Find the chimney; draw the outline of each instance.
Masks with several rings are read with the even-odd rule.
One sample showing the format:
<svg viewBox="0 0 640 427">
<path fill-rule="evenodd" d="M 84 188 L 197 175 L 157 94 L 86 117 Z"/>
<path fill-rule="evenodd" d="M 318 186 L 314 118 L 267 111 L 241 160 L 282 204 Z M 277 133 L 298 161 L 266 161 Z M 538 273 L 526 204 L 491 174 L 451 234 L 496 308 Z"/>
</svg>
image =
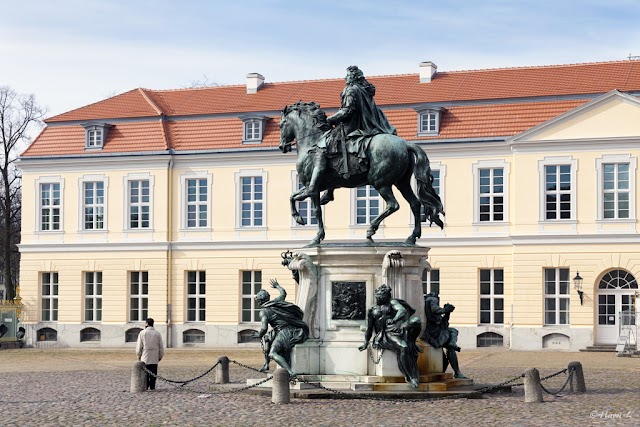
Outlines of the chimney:
<svg viewBox="0 0 640 427">
<path fill-rule="evenodd" d="M 266 79 L 261 74 L 257 73 L 250 73 L 245 77 L 247 77 L 246 92 L 247 94 L 256 93 L 263 85 Z"/>
<path fill-rule="evenodd" d="M 419 66 L 420 70 L 420 83 L 430 83 L 437 70 L 437 66 L 432 62 L 428 61 L 426 62 L 421 62 Z"/>
</svg>

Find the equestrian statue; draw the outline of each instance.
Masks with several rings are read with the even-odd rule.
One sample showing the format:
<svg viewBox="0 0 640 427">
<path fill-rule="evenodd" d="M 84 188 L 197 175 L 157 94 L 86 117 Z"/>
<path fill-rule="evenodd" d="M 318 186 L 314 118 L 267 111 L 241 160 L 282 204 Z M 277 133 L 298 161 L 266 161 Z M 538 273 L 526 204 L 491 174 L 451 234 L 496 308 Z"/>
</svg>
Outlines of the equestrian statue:
<svg viewBox="0 0 640 427">
<path fill-rule="evenodd" d="M 374 102 L 375 86 L 367 81 L 359 67 L 352 66 L 347 69 L 346 86 L 341 95 L 341 108 L 329 118 L 315 102 L 300 102 L 284 107 L 280 123 L 280 150 L 284 153 L 291 152 L 294 141 L 297 147 L 297 169 L 303 188 L 292 194 L 290 200 L 292 216 L 298 224 L 305 224 L 296 207 L 296 202 L 310 198 L 313 203 L 319 231 L 309 245 L 319 245 L 325 236 L 321 206 L 333 200 L 333 193 L 336 188 L 355 188 L 369 184 L 377 190 L 386 203 L 386 209 L 370 223 L 366 236 L 370 241 L 384 219 L 399 209 L 399 205 L 393 193 L 392 186 L 396 187 L 408 202 L 414 216 L 414 229 L 404 243 L 414 245 L 421 234 L 421 207 L 424 206 L 424 212 L 430 224 L 434 223 L 443 228 L 440 214 L 444 215 L 442 203 L 433 186 L 433 178 L 428 157 L 420 147 L 397 136 L 394 128 Z M 410 180 L 414 174 L 417 182 L 417 196 L 413 191 Z"/>
</svg>

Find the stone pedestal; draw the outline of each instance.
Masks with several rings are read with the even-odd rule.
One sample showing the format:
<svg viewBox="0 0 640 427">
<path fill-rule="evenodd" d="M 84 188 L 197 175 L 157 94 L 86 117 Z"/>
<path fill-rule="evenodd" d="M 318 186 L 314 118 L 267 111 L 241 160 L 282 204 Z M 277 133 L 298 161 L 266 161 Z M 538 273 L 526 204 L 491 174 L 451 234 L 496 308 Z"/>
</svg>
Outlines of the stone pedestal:
<svg viewBox="0 0 640 427">
<path fill-rule="evenodd" d="M 318 375 L 350 375 L 388 377 L 402 376 L 397 365 L 395 352 L 386 350 L 378 364 L 372 361 L 368 351 L 359 352 L 358 347 L 363 344 L 366 327 L 366 312 L 374 303 L 374 290 L 385 283 L 392 288 L 392 297 L 403 299 L 416 310 L 415 316 L 420 317 L 424 326 L 424 304 L 421 282 L 422 271 L 425 267 L 429 248 L 399 244 L 379 244 L 329 243 L 316 247 L 300 249 L 293 258 L 310 260 L 314 266 L 310 275 L 308 265 L 305 274 L 301 274 L 298 295 L 305 297 L 297 299 L 296 304 L 305 310 L 305 321 L 310 324 L 313 338 L 295 347 L 293 360 L 294 370 L 298 373 Z M 433 371 L 437 366 L 426 362 L 428 366 L 423 369 Z M 378 359 L 378 352 L 373 350 L 373 358 Z M 441 349 L 438 355 L 442 368 Z M 310 318 L 306 313 L 314 313 Z"/>
</svg>

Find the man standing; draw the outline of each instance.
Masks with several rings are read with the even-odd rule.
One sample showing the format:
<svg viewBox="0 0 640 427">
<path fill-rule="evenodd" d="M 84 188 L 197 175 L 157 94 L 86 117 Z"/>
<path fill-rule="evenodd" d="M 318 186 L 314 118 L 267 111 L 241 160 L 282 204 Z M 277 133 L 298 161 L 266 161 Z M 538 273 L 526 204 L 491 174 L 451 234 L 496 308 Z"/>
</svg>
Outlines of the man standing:
<svg viewBox="0 0 640 427">
<path fill-rule="evenodd" d="M 153 327 L 155 319 L 149 318 L 146 321 L 144 330 L 140 332 L 137 342 L 136 351 L 139 360 L 145 363 L 145 367 L 152 373 L 157 375 L 158 362 L 164 357 L 164 348 L 161 334 Z M 147 389 L 155 390 L 156 376 L 147 373 Z"/>
</svg>

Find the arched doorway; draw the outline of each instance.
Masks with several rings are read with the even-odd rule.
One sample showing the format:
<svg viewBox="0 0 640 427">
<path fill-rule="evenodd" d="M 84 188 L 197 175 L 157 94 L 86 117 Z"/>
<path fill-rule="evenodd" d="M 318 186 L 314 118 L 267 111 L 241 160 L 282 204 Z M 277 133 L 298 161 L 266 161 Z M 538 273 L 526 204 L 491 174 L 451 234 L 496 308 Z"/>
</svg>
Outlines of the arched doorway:
<svg viewBox="0 0 640 427">
<path fill-rule="evenodd" d="M 635 294 L 638 290 L 638 284 L 634 276 L 626 270 L 617 269 L 610 271 L 603 275 L 598 284 L 596 294 L 597 307 L 596 320 L 596 339 L 598 344 L 616 344 L 619 331 L 619 316 L 621 312 L 629 310 L 635 313 Z"/>
</svg>

